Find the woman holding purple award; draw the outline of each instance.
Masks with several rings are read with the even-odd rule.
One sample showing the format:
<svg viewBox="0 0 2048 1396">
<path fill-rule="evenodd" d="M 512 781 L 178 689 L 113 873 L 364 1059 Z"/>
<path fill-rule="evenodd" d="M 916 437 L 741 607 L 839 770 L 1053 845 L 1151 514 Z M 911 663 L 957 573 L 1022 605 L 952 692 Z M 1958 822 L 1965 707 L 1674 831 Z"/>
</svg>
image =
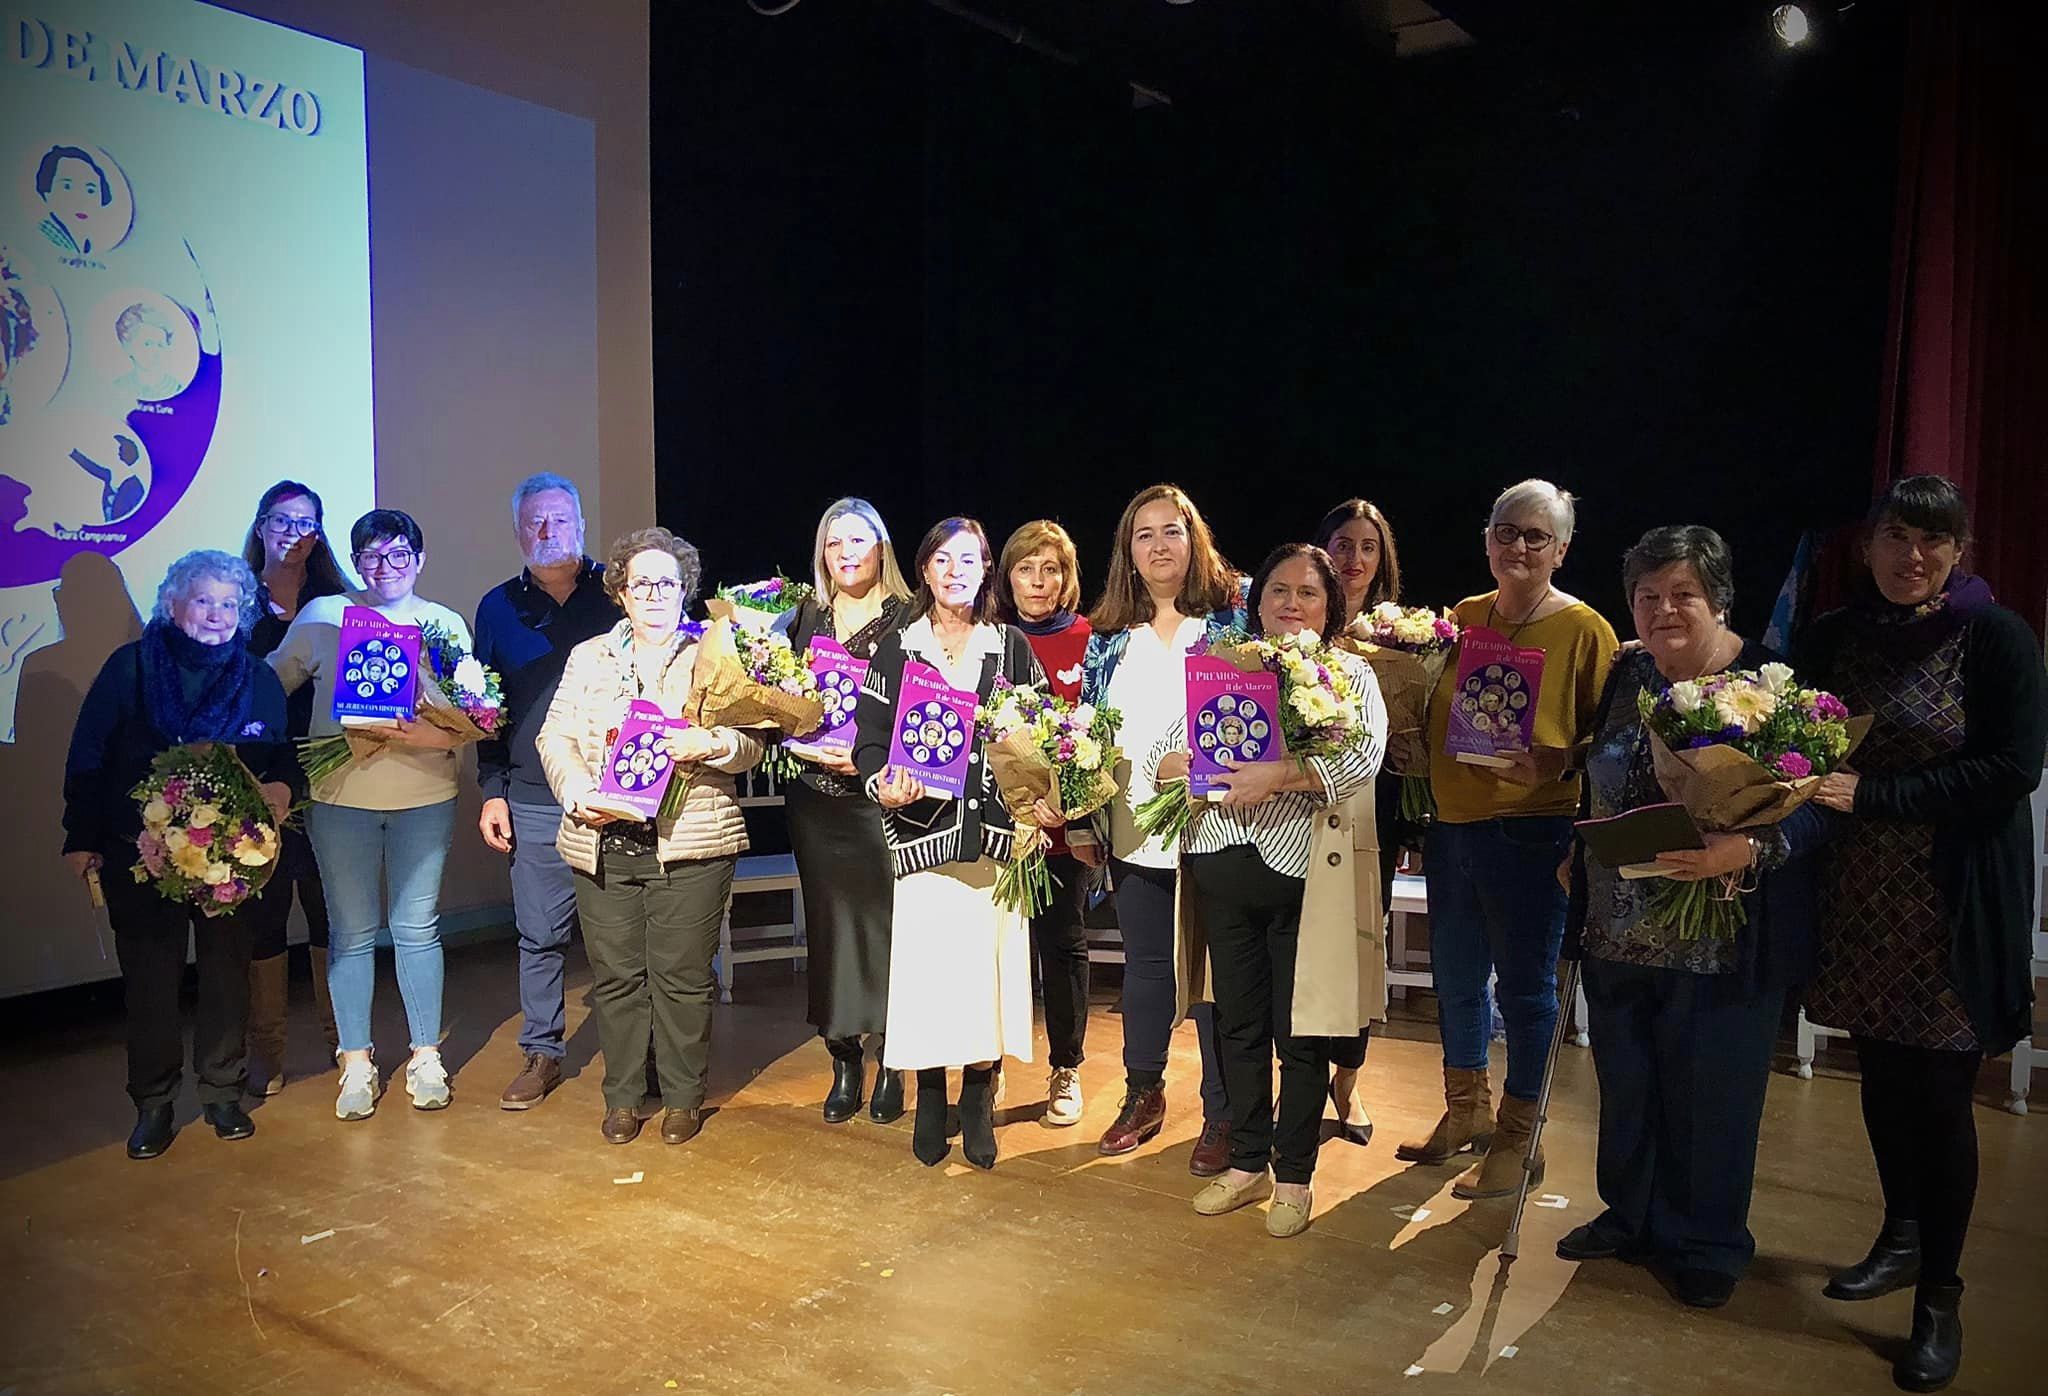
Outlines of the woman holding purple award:
<svg viewBox="0 0 2048 1396">
<path fill-rule="evenodd" d="M 788 829 L 801 880 L 808 936 L 808 1019 L 825 1041 L 833 1062 L 833 1083 L 822 1106 L 825 1121 L 840 1124 L 858 1112 L 864 1099 L 864 1036 L 884 1032 L 888 995 L 893 887 L 880 810 L 860 790 L 850 751 L 791 749 L 806 763 L 801 774 L 783 784 Z M 857 664 L 872 661 L 884 638 L 899 628 L 910 595 L 885 525 L 872 503 L 846 497 L 831 504 L 819 521 L 813 559 L 815 592 L 779 620 L 799 656 L 819 640 L 833 641 Z M 903 1114 L 902 1074 L 879 1064 L 870 1106 L 871 1119 L 886 1124 Z"/>
<path fill-rule="evenodd" d="M 916 551 L 917 590 L 909 605 L 905 627 L 883 638 L 868 670 L 858 706 L 854 766 L 881 809 L 895 876 L 884 1066 L 918 1073 L 913 1153 L 929 1167 L 948 1154 L 946 1070 L 963 1067 L 959 1108 L 963 1153 L 983 1170 L 996 1163 L 991 1074 L 1005 1055 L 1030 1062 L 1033 1048 L 1028 927 L 1025 916 L 994 901 L 995 884 L 1010 853 L 1015 824 L 983 759 L 974 708 L 989 701 L 999 677 L 1017 685 L 1042 685 L 1044 676 L 1023 632 L 992 622 L 989 539 L 978 520 L 950 517 L 931 528 Z"/>
<path fill-rule="evenodd" d="M 1582 802 L 1579 770 L 1619 641 L 1606 619 L 1553 582 L 1571 543 L 1575 517 L 1573 497 L 1546 481 L 1531 479 L 1505 489 L 1494 503 L 1482 540 L 1497 589 L 1459 602 L 1456 612 L 1463 637 L 1458 663 L 1446 667 L 1430 705 L 1431 782 L 1438 813 L 1426 837 L 1425 862 L 1431 925 L 1431 962 L 1444 1054 L 1446 1112 L 1428 1137 L 1399 1145 L 1398 1158 L 1442 1165 L 1468 1149 L 1485 1155 L 1453 1185 L 1460 1198 L 1498 1197 L 1514 1192 L 1535 1124 L 1540 1088 L 1558 1008 L 1555 975 L 1568 903 L 1557 872 L 1573 842 L 1573 818 Z M 1506 1024 L 1508 1066 L 1502 1103 L 1495 1118 L 1487 1073 L 1489 1038 L 1488 978 L 1497 973 L 1499 1009 Z M 1478 655 L 1498 656 L 1475 669 Z"/>
<path fill-rule="evenodd" d="M 389 926 L 412 1049 L 403 1078 L 415 1109 L 436 1110 L 448 1105 L 452 1093 L 440 1049 L 444 961 L 438 926 L 438 903 L 445 860 L 452 838 L 459 766 L 453 749 L 462 740 L 429 722 L 400 720 L 376 728 L 383 739 L 375 751 L 314 783 L 306 827 L 320 866 L 330 926 L 328 982 L 338 1030 L 341 1078 L 335 1113 L 341 1120 L 361 1120 L 374 1113 L 380 1088 L 370 1035 L 378 927 Z M 379 621 L 401 626 L 439 625 L 467 651 L 469 628 L 456 611 L 418 597 L 414 589 L 425 564 L 423 534 L 411 515 L 379 508 L 358 519 L 351 530 L 352 561 L 366 584 L 361 592 L 318 597 L 303 604 L 269 661 L 288 695 L 310 682 L 316 687 L 310 729 L 316 739 L 344 730 L 333 711 L 342 640 L 350 608 L 365 608 Z"/>
</svg>

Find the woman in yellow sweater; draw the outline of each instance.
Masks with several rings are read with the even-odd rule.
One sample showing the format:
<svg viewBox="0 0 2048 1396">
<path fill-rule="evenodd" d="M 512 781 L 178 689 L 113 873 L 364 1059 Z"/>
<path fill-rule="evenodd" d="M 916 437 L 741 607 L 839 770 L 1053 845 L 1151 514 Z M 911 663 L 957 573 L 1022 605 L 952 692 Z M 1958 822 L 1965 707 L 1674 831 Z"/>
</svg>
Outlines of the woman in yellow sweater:
<svg viewBox="0 0 2048 1396">
<path fill-rule="evenodd" d="M 1545 652 L 1530 752 L 1515 753 L 1505 769 L 1463 763 L 1444 751 L 1457 669 L 1448 665 L 1430 707 L 1431 781 L 1439 813 L 1425 843 L 1433 976 L 1444 1055 L 1446 1112 L 1429 1137 L 1399 1145 L 1398 1158 L 1441 1165 L 1469 1148 L 1486 1156 L 1455 1183 L 1454 1194 L 1465 1199 L 1506 1195 L 1517 1187 L 1558 1009 L 1555 976 L 1568 901 L 1556 873 L 1570 847 L 1580 799 L 1579 765 L 1619 640 L 1606 619 L 1553 583 L 1573 538 L 1573 497 L 1544 480 L 1527 480 L 1505 490 L 1495 501 L 1483 540 L 1497 590 L 1463 600 L 1456 609 L 1462 628 L 1489 628 L 1517 646 Z M 1497 1121 L 1492 1114 L 1488 1076 L 1488 975 L 1497 974 L 1498 1005 L 1506 1025 L 1508 1067 Z"/>
</svg>

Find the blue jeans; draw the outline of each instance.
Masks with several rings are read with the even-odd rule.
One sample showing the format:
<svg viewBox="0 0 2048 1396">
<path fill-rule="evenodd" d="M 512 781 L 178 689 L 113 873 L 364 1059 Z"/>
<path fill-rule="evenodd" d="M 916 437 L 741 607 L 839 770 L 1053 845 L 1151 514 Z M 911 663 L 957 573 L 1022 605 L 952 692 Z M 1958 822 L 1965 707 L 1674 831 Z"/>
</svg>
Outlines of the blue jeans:
<svg viewBox="0 0 2048 1396">
<path fill-rule="evenodd" d="M 406 810 L 361 809 L 314 802 L 308 813 L 308 829 L 321 869 L 330 921 L 329 986 L 342 1051 L 370 1050 L 374 987 L 374 955 L 379 926 L 388 924 L 413 1048 L 436 1047 L 440 1041 L 444 967 L 438 928 L 438 903 L 445 861 L 452 839 L 456 802 L 452 800 Z M 389 889 L 388 916 L 382 894 L 386 883 Z"/>
<path fill-rule="evenodd" d="M 519 1044 L 522 1053 L 539 1053 L 559 1059 L 564 1055 L 565 1012 L 564 991 L 564 953 L 578 924 L 574 874 L 558 854 L 556 840 L 562 814 L 558 806 L 511 802 L 509 808 L 515 836 L 510 869 L 517 931 L 522 1022 Z"/>
<path fill-rule="evenodd" d="M 1439 1002 L 1439 1027 L 1447 1069 L 1484 1070 L 1488 1064 L 1489 1018 L 1487 985 L 1490 972 L 1497 974 L 1498 1007 L 1506 1026 L 1508 1066 L 1504 1093 L 1527 1101 L 1538 1098 L 1557 1015 L 1555 970 L 1563 935 L 1568 900 L 1556 872 L 1574 837 L 1570 816 L 1526 816 L 1459 824 L 1436 821 L 1426 835 L 1425 870 L 1428 895 L 1432 978 Z"/>
</svg>

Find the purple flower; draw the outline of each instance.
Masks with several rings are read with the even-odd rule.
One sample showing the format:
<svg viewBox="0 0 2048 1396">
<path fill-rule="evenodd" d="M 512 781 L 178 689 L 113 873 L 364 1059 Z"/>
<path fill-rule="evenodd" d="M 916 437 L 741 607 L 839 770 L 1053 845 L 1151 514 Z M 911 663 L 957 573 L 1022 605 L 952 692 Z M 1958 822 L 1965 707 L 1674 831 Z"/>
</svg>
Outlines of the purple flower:
<svg viewBox="0 0 2048 1396">
<path fill-rule="evenodd" d="M 1817 692 L 1812 697 L 1812 713 L 1819 720 L 1844 720 L 1850 715 L 1846 707 L 1833 693 Z"/>
<path fill-rule="evenodd" d="M 1691 738 L 1686 744 L 1686 749 L 1693 750 L 1701 749 L 1720 744 L 1720 739 L 1713 735 L 1701 735 Z"/>
<path fill-rule="evenodd" d="M 1780 756 L 1775 763 L 1775 768 L 1780 775 L 1792 779 L 1798 779 L 1811 775 L 1813 771 L 1812 763 L 1807 757 L 1796 751 L 1787 751 Z"/>
</svg>

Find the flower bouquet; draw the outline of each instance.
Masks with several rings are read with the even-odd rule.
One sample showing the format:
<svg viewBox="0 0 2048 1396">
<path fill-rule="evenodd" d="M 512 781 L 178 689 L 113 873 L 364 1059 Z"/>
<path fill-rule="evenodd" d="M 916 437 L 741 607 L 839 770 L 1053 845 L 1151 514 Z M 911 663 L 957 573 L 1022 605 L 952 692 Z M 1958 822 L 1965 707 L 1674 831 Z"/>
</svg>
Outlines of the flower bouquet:
<svg viewBox="0 0 2048 1396">
<path fill-rule="evenodd" d="M 699 639 L 692 676 L 688 721 L 697 726 L 770 729 L 779 736 L 801 735 L 817 729 L 825 711 L 815 674 L 794 650 L 785 634 L 739 629 L 731 618 L 720 618 L 705 626 Z M 690 782 L 687 770 L 671 780 L 659 815 L 671 819 L 680 810 Z M 772 770 L 787 772 L 798 768 L 794 757 L 776 750 L 764 763 Z"/>
<path fill-rule="evenodd" d="M 1298 762 L 1336 755 L 1365 740 L 1365 702 L 1353 679 L 1335 659 L 1332 647 L 1313 631 L 1289 635 L 1256 637 L 1240 632 L 1228 632 L 1209 645 L 1207 655 L 1225 660 L 1246 673 L 1263 669 L 1278 675 L 1280 682 L 1279 717 L 1285 753 Z M 1168 781 L 1132 812 L 1138 829 L 1172 848 L 1193 817 L 1195 807 L 1184 778 Z"/>
<path fill-rule="evenodd" d="M 976 710 L 975 722 L 992 775 L 1017 826 L 1011 856 L 994 887 L 994 902 L 1029 916 L 1052 904 L 1053 882 L 1045 856 L 1050 836 L 1034 822 L 1033 805 L 1041 798 L 1066 820 L 1082 819 L 1106 805 L 1118 790 L 1112 774 L 1122 755 L 1114 740 L 1122 719 L 1117 709 L 1074 703 L 1028 685 L 1015 685 L 998 675 L 989 702 Z"/>
<path fill-rule="evenodd" d="M 1790 666 L 1772 662 L 1755 671 L 1730 671 L 1699 680 L 1674 683 L 1663 694 L 1640 693 L 1637 706 L 1650 740 L 1654 770 L 1664 794 L 1685 806 L 1702 831 L 1732 832 L 1771 827 L 1789 816 L 1816 793 L 1820 778 L 1838 769 L 1869 730 L 1871 717 L 1852 717 L 1834 694 L 1797 685 Z M 1746 921 L 1736 875 L 1693 882 L 1660 881 L 1650 895 L 1649 917 L 1687 939 L 1730 939 Z"/>
<path fill-rule="evenodd" d="M 1461 634 L 1454 613 L 1402 606 L 1389 600 L 1358 616 L 1344 632 L 1347 644 L 1373 667 L 1390 717 L 1385 769 L 1400 777 L 1400 814 L 1409 823 L 1423 823 L 1436 815 L 1429 781 L 1428 712 L 1430 700 Z"/>
<path fill-rule="evenodd" d="M 742 629 L 758 633 L 768 631 L 785 612 L 792 610 L 813 594 L 811 585 L 789 579 L 779 573 L 762 581 L 717 587 L 714 597 L 706 603 L 706 610 L 715 619 L 729 619 Z"/>
<path fill-rule="evenodd" d="M 156 756 L 149 776 L 129 792 L 141 805 L 142 826 L 132 873 L 136 883 L 153 883 L 162 897 L 194 906 L 209 918 L 228 914 L 261 891 L 276 868 L 281 847 L 277 822 L 256 778 L 229 744 L 202 742 L 173 748 Z"/>
<path fill-rule="evenodd" d="M 480 741 L 496 733 L 504 714 L 501 677 L 470 654 L 447 628 L 430 621 L 421 626 L 421 668 L 416 717 L 458 737 L 463 743 Z M 303 739 L 299 743 L 302 763 L 310 781 L 317 784 L 385 746 L 390 728 L 355 726 L 335 734 Z"/>
</svg>

